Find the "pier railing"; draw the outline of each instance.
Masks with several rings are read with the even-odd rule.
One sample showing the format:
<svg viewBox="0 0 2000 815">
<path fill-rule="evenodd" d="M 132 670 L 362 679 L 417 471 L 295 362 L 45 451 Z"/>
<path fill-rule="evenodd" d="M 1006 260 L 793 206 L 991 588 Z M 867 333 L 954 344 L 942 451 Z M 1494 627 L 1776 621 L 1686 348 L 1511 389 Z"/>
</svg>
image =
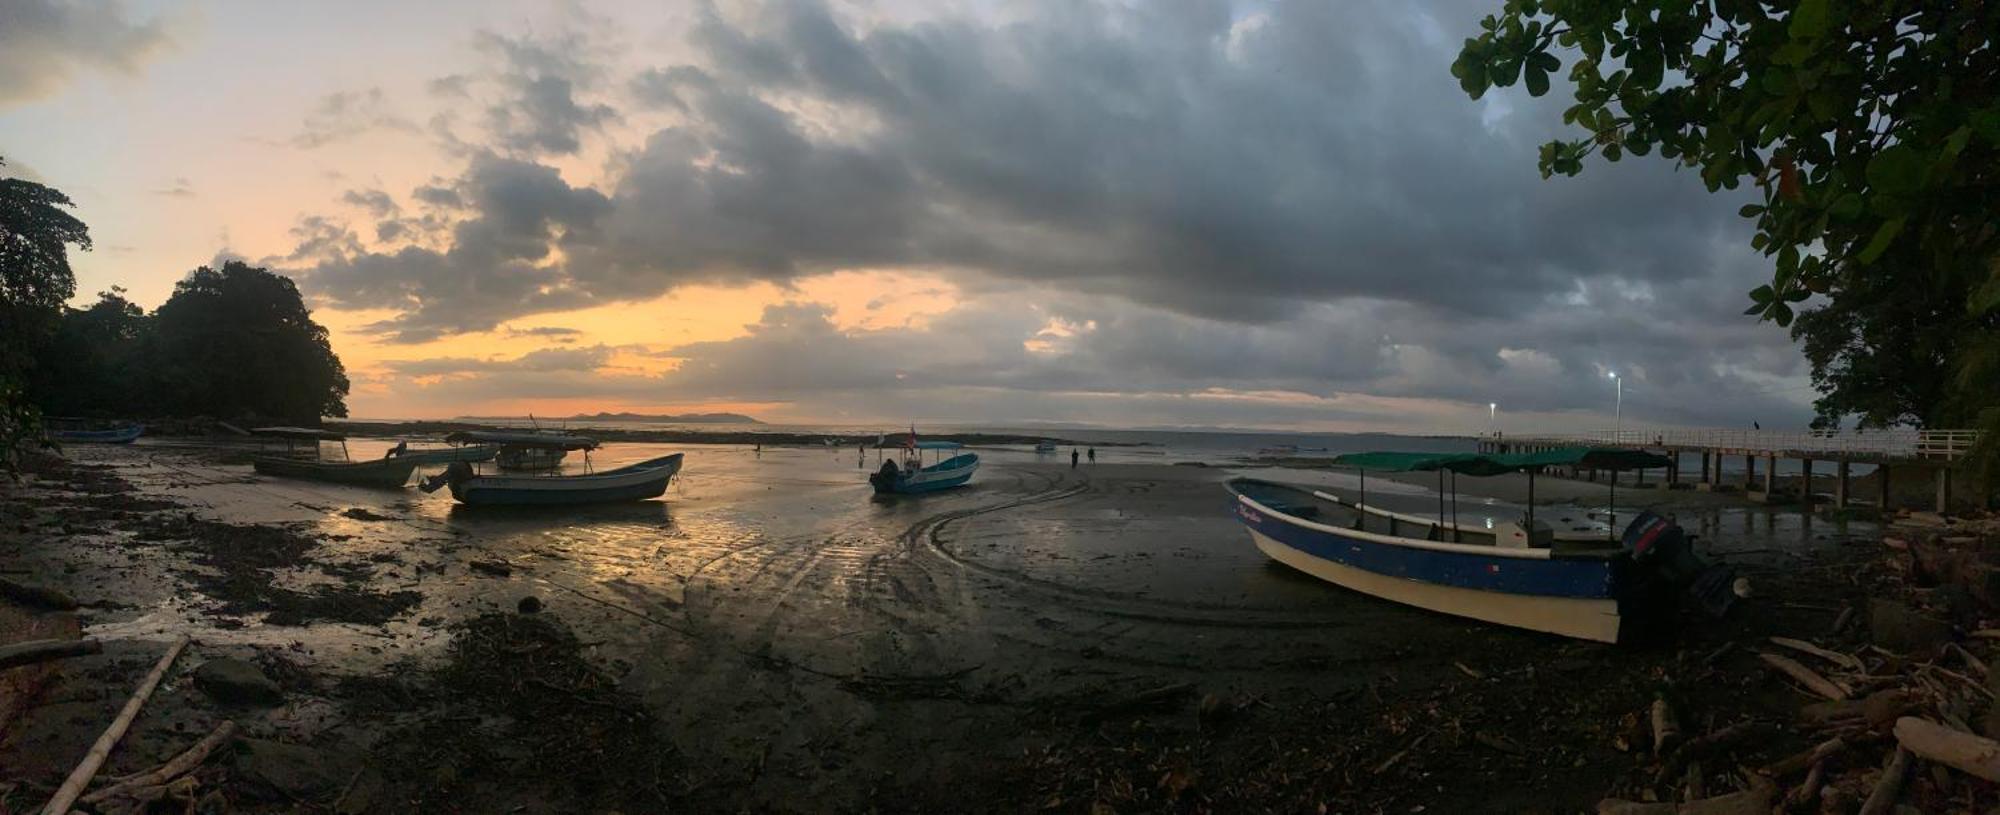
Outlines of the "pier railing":
<svg viewBox="0 0 2000 815">
<path fill-rule="evenodd" d="M 1597 446 L 1698 450 L 1747 455 L 1772 455 L 1791 458 L 1915 459 L 1952 460 L 1965 454 L 1978 439 L 1979 431 L 1894 429 L 1876 430 L 1816 430 L 1800 432 L 1712 429 L 1629 429 L 1512 435 L 1501 433 L 1483 435 L 1480 440 L 1499 443 L 1588 445 Z"/>
</svg>

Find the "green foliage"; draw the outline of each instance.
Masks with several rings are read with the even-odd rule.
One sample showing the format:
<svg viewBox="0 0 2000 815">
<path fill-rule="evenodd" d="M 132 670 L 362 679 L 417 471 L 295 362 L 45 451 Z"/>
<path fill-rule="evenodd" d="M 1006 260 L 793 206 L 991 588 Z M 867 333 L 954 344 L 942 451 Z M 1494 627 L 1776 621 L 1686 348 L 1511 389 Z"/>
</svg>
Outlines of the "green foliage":
<svg viewBox="0 0 2000 815">
<path fill-rule="evenodd" d="M 91 244 L 86 226 L 65 210 L 73 205 L 66 195 L 46 186 L 18 178 L 0 178 L 0 469 L 13 473 L 22 441 L 40 435 L 39 415 L 21 382 L 43 350 L 65 300 L 74 293 L 75 279 L 68 261 L 69 244 L 88 251 Z"/>
<path fill-rule="evenodd" d="M 161 384 L 153 381 L 151 321 L 140 307 L 125 298 L 123 288 L 114 287 L 109 291 L 100 293 L 98 302 L 85 309 L 66 309 L 46 347 L 45 362 L 32 372 L 32 391 L 45 412 L 60 416 L 100 416 L 113 418 L 155 415 L 156 400 L 152 392 Z"/>
<path fill-rule="evenodd" d="M 245 416 L 314 421 L 324 416 L 346 416 L 344 398 L 350 388 L 341 363 L 330 347 L 326 328 L 313 321 L 291 279 L 232 260 L 218 270 L 201 266 L 176 285 L 173 295 L 152 316 L 153 351 L 149 357 L 161 382 L 158 392 L 164 411 L 180 415 Z"/>
<path fill-rule="evenodd" d="M 2000 57 L 1991 40 L 2000 29 L 2000 3 L 1923 0 L 1778 0 L 1508 0 L 1500 14 L 1483 19 L 1481 35 L 1466 40 L 1451 72 L 1475 99 L 1494 86 L 1509 87 L 1527 70 L 1554 73 L 1567 59 L 1574 100 L 1562 117 L 1585 135 L 1544 145 L 1539 161 L 1544 176 L 1578 174 L 1588 157 L 1657 154 L 1697 171 L 1711 192 L 1752 184 L 1761 200 L 1740 212 L 1757 223 L 1752 245 L 1773 259 L 1772 280 L 1750 292 L 1750 314 L 1794 327 L 1814 365 L 1822 419 L 1857 414 L 1869 423 L 1968 420 L 2000 402 L 2000 380 L 1945 375 L 1962 354 L 1949 346 L 1990 343 L 2000 299 L 2000 183 Z M 1528 92 L 1540 97 L 1548 88 L 1529 73 Z"/>
<path fill-rule="evenodd" d="M 1953 290 L 1993 284 L 1991 301 L 2000 301 L 2000 271 L 1992 263 L 2000 238 L 1992 223 L 1995 160 L 2000 160 L 2000 61 L 1989 39 L 2000 29 L 2000 3 L 1823 0 L 1770 4 L 1733 0 L 1625 0 L 1508 0 L 1501 14 L 1482 20 L 1483 34 L 1467 40 L 1451 71 L 1475 99 L 1492 86 L 1508 87 L 1526 71 L 1528 92 L 1540 97 L 1549 87 L 1535 75 L 1554 72 L 1568 57 L 1575 102 L 1563 115 L 1588 135 L 1543 146 L 1540 165 L 1544 175 L 1575 175 L 1593 153 L 1611 160 L 1652 151 L 1698 170 L 1711 191 L 1753 183 L 1764 201 L 1742 213 L 1757 222 L 1756 246 L 1776 261 L 1772 283 L 1753 292 L 1750 313 L 1788 325 L 1796 303 L 1829 288 L 1843 264 L 1873 265 L 1899 240 L 1911 243 L 1930 285 Z"/>
</svg>

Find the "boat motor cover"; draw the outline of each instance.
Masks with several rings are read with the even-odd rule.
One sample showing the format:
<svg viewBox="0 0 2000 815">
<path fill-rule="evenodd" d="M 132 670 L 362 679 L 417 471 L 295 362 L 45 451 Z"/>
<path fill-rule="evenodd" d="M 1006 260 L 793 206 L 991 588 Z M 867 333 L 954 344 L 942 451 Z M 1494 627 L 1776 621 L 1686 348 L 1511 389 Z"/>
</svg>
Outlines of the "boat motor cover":
<svg viewBox="0 0 2000 815">
<path fill-rule="evenodd" d="M 448 485 L 472 478 L 475 474 L 472 468 L 468 463 L 461 461 L 454 461 L 443 472 L 436 476 L 426 477 L 419 482 L 419 489 L 426 493 L 432 493 Z"/>
<path fill-rule="evenodd" d="M 1648 510 L 1635 518 L 1624 532 L 1622 543 L 1635 563 L 1650 570 L 1660 578 L 1683 589 L 1699 609 L 1713 617 L 1723 617 L 1739 598 L 1733 591 L 1735 570 L 1728 565 L 1707 563 L 1696 554 L 1691 540 L 1675 522 Z"/>
</svg>

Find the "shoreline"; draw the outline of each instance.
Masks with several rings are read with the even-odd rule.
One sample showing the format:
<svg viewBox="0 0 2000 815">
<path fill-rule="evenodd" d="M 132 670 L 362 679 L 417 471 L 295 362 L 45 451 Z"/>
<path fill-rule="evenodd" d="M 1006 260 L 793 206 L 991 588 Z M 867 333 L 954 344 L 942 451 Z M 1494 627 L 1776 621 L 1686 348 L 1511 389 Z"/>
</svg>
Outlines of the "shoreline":
<svg viewBox="0 0 2000 815">
<path fill-rule="evenodd" d="M 1724 622 L 1685 627 L 1666 647 L 1612 648 L 1471 623 L 1358 596 L 1271 564 L 1247 542 L 1221 500 L 1221 470 L 1151 463 L 996 462 L 970 489 L 916 500 L 870 500 L 851 461 L 810 451 L 694 450 L 688 479 L 661 501 L 556 515 L 466 513 L 435 497 L 259 478 L 207 450 L 146 444 L 85 450 L 0 497 L 0 573 L 75 597 L 75 611 L 0 609 L 106 641 L 106 653 L 50 665 L 39 692 L 87 702 L 13 708 L 1 687 L 0 782 L 52 788 L 172 636 L 197 637 L 105 771 L 143 771 L 226 720 L 238 721 L 240 743 L 204 768 L 201 783 L 250 813 L 309 803 L 346 812 L 397 811 L 413 804 L 492 809 L 960 810 L 1239 809 L 1459 812 L 1586 809 L 1601 796 L 1654 786 L 1626 720 L 1644 711 L 1665 675 L 1691 729 L 1788 715 L 1799 701 L 1744 648 L 1775 634 L 1821 640 L 1843 606 L 1865 607 L 1873 590 L 1848 578 L 1877 559 L 1879 532 L 1737 507 L 1692 510 L 1712 552 L 1753 573 L 1761 606 Z M 203 687 L 203 662 L 239 660 L 276 686 L 267 701 L 222 700 Z M 1751 766 L 1812 745 L 1810 734 L 1770 738 L 1738 756 Z M 1529 690 L 1551 681 L 1567 689 L 1557 703 Z"/>
</svg>

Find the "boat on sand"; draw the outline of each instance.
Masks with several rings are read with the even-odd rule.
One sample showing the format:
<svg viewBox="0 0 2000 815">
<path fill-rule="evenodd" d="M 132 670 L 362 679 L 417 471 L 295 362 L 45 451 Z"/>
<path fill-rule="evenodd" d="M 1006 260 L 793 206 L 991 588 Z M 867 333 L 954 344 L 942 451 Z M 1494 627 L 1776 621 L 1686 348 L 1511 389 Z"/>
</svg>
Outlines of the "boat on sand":
<svg viewBox="0 0 2000 815">
<path fill-rule="evenodd" d="M 284 443 L 283 452 L 268 452 L 252 456 L 253 468 L 260 474 L 369 487 L 399 488 L 407 483 L 418 462 L 404 458 L 389 457 L 358 461 L 348 459 L 344 435 L 319 429 L 292 427 L 265 427 L 253 429 L 252 433 L 268 443 Z M 321 454 L 322 442 L 338 442 L 342 453 L 341 459 L 331 459 Z"/>
<path fill-rule="evenodd" d="M 520 506 L 588 504 L 647 500 L 661 495 L 682 466 L 684 454 L 676 453 L 605 471 L 571 475 L 481 474 L 467 461 L 454 462 L 441 474 L 424 480 L 419 487 L 428 493 L 448 486 L 455 500 L 468 505 L 509 505 Z M 527 447 L 543 445 L 560 449 L 574 437 L 542 437 L 510 440 L 509 445 Z M 517 434 L 531 437 L 545 434 Z"/>
<path fill-rule="evenodd" d="M 894 459 L 884 461 L 880 469 L 869 476 L 869 481 L 877 494 L 909 494 L 929 492 L 958 487 L 968 482 L 977 470 L 980 462 L 977 454 L 961 453 L 944 459 L 944 451 L 958 451 L 963 446 L 956 442 L 914 442 L 914 433 L 912 443 L 905 447 L 905 456 L 900 464 Z M 923 451 L 935 451 L 939 460 L 927 466 L 923 464 Z"/>
</svg>

